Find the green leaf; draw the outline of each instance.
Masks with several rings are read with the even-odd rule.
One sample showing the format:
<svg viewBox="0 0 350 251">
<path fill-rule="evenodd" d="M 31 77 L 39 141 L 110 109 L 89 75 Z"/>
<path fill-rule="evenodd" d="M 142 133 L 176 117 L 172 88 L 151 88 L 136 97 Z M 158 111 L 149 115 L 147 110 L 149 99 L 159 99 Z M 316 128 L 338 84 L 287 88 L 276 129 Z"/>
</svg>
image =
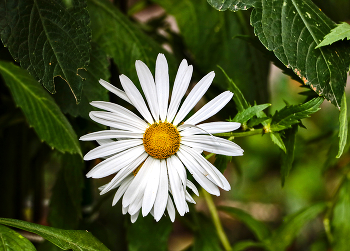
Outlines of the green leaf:
<svg viewBox="0 0 350 251">
<path fill-rule="evenodd" d="M 303 81 L 306 85 L 310 85 L 313 90 L 319 95 L 323 96 L 339 108 L 346 81 L 348 68 L 350 63 L 350 48 L 345 44 L 340 44 L 314 49 L 322 40 L 325 35 L 329 33 L 331 29 L 335 27 L 335 23 L 328 18 L 311 0 L 287 0 L 283 1 L 277 0 L 263 0 L 257 1 L 251 15 L 251 22 L 254 28 L 255 33 L 266 48 L 273 51 L 279 60 L 285 65 L 293 70 Z"/>
<path fill-rule="evenodd" d="M 275 143 L 280 149 L 284 151 L 285 154 L 287 151 L 286 147 L 280 135 L 280 133 L 276 132 L 271 132 L 270 135 L 270 137 L 273 143 Z"/>
<path fill-rule="evenodd" d="M 320 213 L 324 211 L 326 207 L 325 203 L 319 203 L 311 206 L 305 209 L 299 211 L 286 217 L 283 222 L 281 226 L 273 233 L 272 237 L 267 240 L 266 244 L 270 249 L 272 251 L 282 251 L 286 249 L 292 242 L 298 234 L 303 227 L 310 221 L 317 217 Z"/>
<path fill-rule="evenodd" d="M 281 110 L 276 112 L 272 118 L 271 127 L 275 131 L 282 130 L 286 128 L 290 128 L 293 124 L 299 123 L 299 120 L 308 117 L 312 114 L 316 112 L 320 109 L 319 107 L 322 103 L 323 102 L 323 98 L 321 97 L 317 97 L 307 102 L 302 104 L 294 105 L 287 106 L 282 109 Z"/>
<path fill-rule="evenodd" d="M 338 136 L 339 138 L 339 149 L 336 158 L 340 158 L 343 152 L 347 141 L 348 131 L 348 127 L 347 110 L 346 93 L 344 92 L 342 100 L 340 112 L 339 117 L 339 132 Z"/>
<path fill-rule="evenodd" d="M 68 229 L 76 229 L 78 226 L 79 220 L 81 217 L 81 213 L 82 191 L 84 183 L 83 168 L 83 162 L 80 156 L 76 155 L 65 154 L 62 157 L 61 169 L 56 180 L 55 186 L 53 187 L 52 194 L 50 202 L 49 221 L 51 226 L 59 228 Z"/>
<path fill-rule="evenodd" d="M 214 165 L 219 171 L 223 173 L 226 169 L 229 162 L 231 162 L 232 158 L 232 156 L 229 156 L 216 154 L 215 157 Z"/>
<path fill-rule="evenodd" d="M 82 230 L 64 230 L 56 228 L 45 226 L 23 221 L 12 219 L 0 218 L 0 224 L 10 226 L 24 230 L 30 232 L 37 234 L 61 248 L 61 249 L 66 250 L 72 249 L 74 251 L 109 251 L 106 247 L 89 232 Z"/>
<path fill-rule="evenodd" d="M 270 63 L 260 52 L 245 42 L 238 39 L 233 39 L 236 35 L 253 32 L 249 25 L 249 19 L 237 13 L 223 13 L 219 12 L 214 9 L 204 1 L 200 0 L 179 0 L 175 1 L 169 0 L 151 0 L 164 8 L 168 14 L 173 15 L 176 19 L 180 32 L 181 39 L 185 45 L 184 51 L 190 51 L 186 53 L 193 64 L 195 69 L 199 71 L 201 76 L 216 69 L 218 64 L 224 69 L 227 74 L 240 89 L 248 102 L 252 103 L 256 101 L 259 103 L 266 103 L 268 99 L 268 91 L 267 84 L 269 68 Z M 230 84 L 227 86 L 227 80 L 224 74 L 218 71 L 214 79 L 213 86 L 217 86 L 219 90 L 230 90 L 236 93 Z"/>
<path fill-rule="evenodd" d="M 347 38 L 347 40 L 350 40 L 350 26 L 348 23 L 344 22 L 340 23 L 342 24 L 338 24 L 336 28 L 332 29 L 330 33 L 325 36 L 322 42 L 315 47 L 315 48 L 319 48 L 323 46 L 329 45 L 337 41 L 343 40 L 343 39 Z"/>
<path fill-rule="evenodd" d="M 249 107 L 243 111 L 236 114 L 236 115 L 231 121 L 242 123 L 244 123 L 246 122 L 254 116 L 258 115 L 256 114 L 262 111 L 268 107 L 272 105 L 270 104 L 262 104 L 260 105 L 255 105 L 251 107 Z"/>
<path fill-rule="evenodd" d="M 9 228 L 2 225 L 0 225 L 0 251 L 15 251 L 19 250 L 24 251 L 34 251 L 36 250 L 34 246 L 29 240 L 25 238 L 17 232 Z"/>
<path fill-rule="evenodd" d="M 298 132 L 298 125 L 293 125 L 292 128 L 285 130 L 284 139 L 284 143 L 286 147 L 286 149 L 285 154 L 282 155 L 281 174 L 281 182 L 283 188 L 285 181 L 289 174 L 294 160 L 295 141 L 297 130 Z"/>
<path fill-rule="evenodd" d="M 248 123 L 248 127 L 252 127 L 256 126 L 260 124 L 265 124 L 265 122 L 271 118 L 267 117 L 266 118 L 266 114 L 265 117 L 259 118 L 260 117 L 250 119 Z M 259 113 L 256 115 L 259 116 Z"/>
<path fill-rule="evenodd" d="M 0 32 L 3 43 L 9 50 L 14 59 L 20 62 L 22 68 L 27 69 L 36 80 L 43 84 L 46 89 L 51 93 L 55 93 L 54 77 L 58 76 L 65 80 L 69 85 L 77 101 L 79 103 L 82 89 L 82 79 L 78 74 L 78 70 L 86 67 L 89 63 L 91 34 L 89 14 L 87 10 L 85 0 L 71 0 L 72 5 L 68 9 L 62 0 L 49 1 L 43 0 L 21 0 L 16 2 L 8 1 L 1 1 L 0 6 Z"/>
<path fill-rule="evenodd" d="M 33 127 L 41 140 L 47 142 L 51 147 L 63 152 L 77 153 L 82 155 L 79 143 L 76 135 L 72 127 L 57 105 L 49 94 L 23 69 L 8 62 L 0 61 L 0 73 L 3 77 L 7 86 L 9 87 L 13 97 L 17 106 L 21 107 L 28 121 L 29 125 Z"/>
<path fill-rule="evenodd" d="M 172 224 L 169 218 L 164 217 L 157 223 L 151 215 L 144 217 L 140 215 L 135 223 L 128 222 L 127 227 L 127 235 L 128 245 L 129 251 L 139 251 L 148 250 L 157 251 L 168 250 L 167 246 L 168 240 L 169 235 L 172 229 Z"/>
<path fill-rule="evenodd" d="M 155 64 L 158 53 L 164 53 L 167 59 L 169 66 L 169 75 L 174 78 L 177 68 L 175 57 L 168 53 L 158 44 L 152 39 L 142 32 L 139 27 L 136 26 L 108 0 L 88 0 L 88 7 L 90 11 L 91 21 L 91 26 L 93 34 L 93 41 L 97 43 L 114 61 L 117 65 L 120 74 L 124 74 L 130 78 L 139 88 L 140 86 L 136 73 L 135 64 L 136 60 L 142 60 L 149 68 L 153 73 L 155 68 Z"/>
<path fill-rule="evenodd" d="M 222 206 L 223 207 L 219 207 L 219 209 L 227 213 L 233 217 L 238 219 L 244 223 L 254 234 L 258 240 L 262 241 L 269 237 L 270 235 L 270 231 L 265 224 L 255 219 L 250 215 L 244 211 L 240 209 L 232 207 Z"/>
<path fill-rule="evenodd" d="M 244 97 L 244 96 L 238 87 L 233 81 L 219 65 L 218 68 L 222 71 L 225 76 L 231 87 L 231 89 L 234 94 L 233 99 L 236 105 L 238 112 L 241 112 L 250 107 L 250 106 Z"/>
<path fill-rule="evenodd" d="M 56 79 L 56 86 L 57 92 L 54 96 L 56 101 L 64 113 L 68 113 L 75 117 L 80 116 L 85 118 L 89 118 L 89 111 L 96 109 L 89 104 L 92 101 L 108 101 L 108 91 L 104 87 L 99 84 L 99 79 L 103 79 L 107 81 L 110 77 L 109 64 L 106 53 L 95 43 L 92 43 L 92 48 L 91 52 L 90 63 L 86 71 L 82 71 L 81 75 L 84 79 L 84 87 L 82 93 L 81 102 L 77 105 L 74 99 L 70 94 L 70 89 L 66 82 L 59 78 Z"/>
<path fill-rule="evenodd" d="M 253 6 L 256 0 L 207 0 L 210 5 L 216 9 L 220 11 L 224 11 L 228 9 L 231 11 L 245 10 Z"/>
<path fill-rule="evenodd" d="M 335 205 L 333 213 L 333 219 L 331 222 L 333 230 L 333 235 L 334 239 L 333 244 L 333 251 L 339 251 L 348 250 L 350 243 L 350 239 L 348 238 L 350 234 L 350 183 L 349 178 L 345 178 L 344 182 L 340 188 L 338 200 Z"/>
<path fill-rule="evenodd" d="M 232 247 L 232 251 L 243 251 L 248 249 L 249 250 L 248 248 L 252 248 L 256 247 L 259 248 L 263 248 L 266 246 L 262 243 L 258 243 L 251 241 L 242 241 L 235 243 L 236 244 Z"/>
</svg>

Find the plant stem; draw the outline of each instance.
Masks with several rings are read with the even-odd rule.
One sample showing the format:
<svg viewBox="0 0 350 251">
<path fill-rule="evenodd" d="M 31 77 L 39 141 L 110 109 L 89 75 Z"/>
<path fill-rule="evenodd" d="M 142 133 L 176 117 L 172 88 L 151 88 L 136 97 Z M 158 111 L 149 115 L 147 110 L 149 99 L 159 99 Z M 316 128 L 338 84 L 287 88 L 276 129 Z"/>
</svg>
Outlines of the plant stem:
<svg viewBox="0 0 350 251">
<path fill-rule="evenodd" d="M 219 238 L 222 244 L 226 251 L 232 250 L 231 246 L 225 233 L 222 226 L 214 203 L 211 195 L 202 188 L 202 192 L 206 201 L 215 227 Z"/>
<path fill-rule="evenodd" d="M 330 243 L 332 244 L 334 240 L 331 230 L 330 221 L 330 219 L 332 215 L 334 207 L 337 201 L 340 190 L 346 179 L 347 174 L 345 174 L 341 179 L 334 193 L 334 195 L 327 210 L 324 218 L 323 221 L 324 226 L 327 238 L 329 242 Z"/>
</svg>

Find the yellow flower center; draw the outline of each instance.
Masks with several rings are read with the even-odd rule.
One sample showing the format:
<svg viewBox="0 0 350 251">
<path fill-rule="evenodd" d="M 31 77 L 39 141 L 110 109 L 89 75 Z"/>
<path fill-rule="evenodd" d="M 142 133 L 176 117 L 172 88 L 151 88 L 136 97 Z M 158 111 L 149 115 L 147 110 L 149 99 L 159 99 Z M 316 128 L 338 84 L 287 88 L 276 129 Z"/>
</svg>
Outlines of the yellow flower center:
<svg viewBox="0 0 350 251">
<path fill-rule="evenodd" d="M 143 142 L 146 152 L 151 156 L 158 159 L 164 159 L 169 157 L 177 152 L 180 146 L 180 135 L 177 129 L 173 124 L 166 122 L 158 122 L 160 123 L 155 123 L 148 127 L 145 132 L 143 138 Z"/>
</svg>

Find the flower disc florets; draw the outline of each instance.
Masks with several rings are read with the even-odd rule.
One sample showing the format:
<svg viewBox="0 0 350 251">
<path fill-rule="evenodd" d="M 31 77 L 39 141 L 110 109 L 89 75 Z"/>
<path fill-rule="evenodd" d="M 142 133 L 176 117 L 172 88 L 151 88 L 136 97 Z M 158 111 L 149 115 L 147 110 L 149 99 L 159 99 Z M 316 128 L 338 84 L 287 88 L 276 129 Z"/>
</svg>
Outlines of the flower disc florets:
<svg viewBox="0 0 350 251">
<path fill-rule="evenodd" d="M 160 123 L 155 123 L 148 127 L 145 132 L 143 138 L 143 142 L 146 152 L 151 156 L 158 159 L 165 159 L 169 157 L 177 152 L 180 146 L 180 135 L 177 129 L 173 124 L 166 122 L 158 122 Z"/>
</svg>

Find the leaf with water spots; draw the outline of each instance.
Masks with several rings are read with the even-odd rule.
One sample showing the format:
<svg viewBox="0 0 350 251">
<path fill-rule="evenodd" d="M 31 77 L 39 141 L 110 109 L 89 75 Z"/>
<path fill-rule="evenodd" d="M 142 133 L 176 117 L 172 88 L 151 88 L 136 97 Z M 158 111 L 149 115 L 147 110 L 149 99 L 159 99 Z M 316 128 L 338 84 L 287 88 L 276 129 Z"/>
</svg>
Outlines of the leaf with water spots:
<svg viewBox="0 0 350 251">
<path fill-rule="evenodd" d="M 256 0 L 213 0 L 207 0 L 210 5 L 216 9 L 220 11 L 224 11 L 228 9 L 231 11 L 246 10 L 253 6 L 253 5 Z"/>
<path fill-rule="evenodd" d="M 55 93 L 54 78 L 58 76 L 65 80 L 68 84 L 77 102 L 79 103 L 83 85 L 82 78 L 79 74 L 78 70 L 83 69 L 89 64 L 90 54 L 90 43 L 91 37 L 90 20 L 85 0 L 70 0 L 70 6 L 66 6 L 66 1 L 60 0 L 51 1 L 41 0 L 21 0 L 17 1 L 0 1 L 0 35 L 4 45 L 7 46 L 12 56 L 15 60 L 20 62 L 22 68 L 27 69 L 31 75 L 45 87 L 50 93 Z"/>
<path fill-rule="evenodd" d="M 285 65 L 293 70 L 305 84 L 310 86 L 317 94 L 324 97 L 340 109 L 341 99 L 343 95 L 347 77 L 347 73 L 350 62 L 350 49 L 347 43 L 341 42 L 325 47 L 315 49 L 329 32 L 336 27 L 336 24 L 331 20 L 310 0 L 282 0 L 240 1 L 232 1 L 208 0 L 209 3 L 216 8 L 224 3 L 224 6 L 221 10 L 228 9 L 232 10 L 232 4 L 228 6 L 225 5 L 227 3 L 241 2 L 245 4 L 251 4 L 254 8 L 251 14 L 251 23 L 254 28 L 254 31 L 262 43 L 268 50 L 273 51 L 277 58 Z"/>
</svg>

